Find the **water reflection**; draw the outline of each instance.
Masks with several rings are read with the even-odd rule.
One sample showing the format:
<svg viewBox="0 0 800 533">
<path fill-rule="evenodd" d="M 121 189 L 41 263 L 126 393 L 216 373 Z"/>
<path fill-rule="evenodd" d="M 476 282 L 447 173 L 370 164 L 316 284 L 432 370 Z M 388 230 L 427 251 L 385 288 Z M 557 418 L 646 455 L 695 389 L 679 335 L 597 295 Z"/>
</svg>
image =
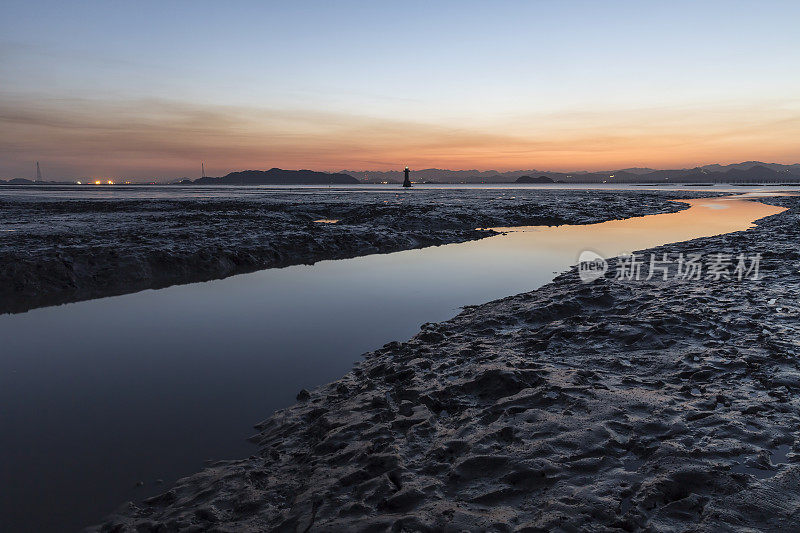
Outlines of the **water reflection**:
<svg viewBox="0 0 800 533">
<path fill-rule="evenodd" d="M 785 208 L 755 202 L 747 195 L 707 199 L 679 200 L 692 208 L 680 212 L 619 220 L 584 226 L 564 226 L 552 228 L 533 227 L 495 228 L 500 231 L 509 231 L 510 239 L 489 239 L 484 246 L 495 253 L 504 254 L 507 248 L 511 254 L 516 250 L 553 250 L 563 252 L 574 243 L 581 243 L 606 258 L 670 242 L 684 241 L 718 234 L 745 230 L 753 226 L 754 220 L 782 212 Z"/>
</svg>

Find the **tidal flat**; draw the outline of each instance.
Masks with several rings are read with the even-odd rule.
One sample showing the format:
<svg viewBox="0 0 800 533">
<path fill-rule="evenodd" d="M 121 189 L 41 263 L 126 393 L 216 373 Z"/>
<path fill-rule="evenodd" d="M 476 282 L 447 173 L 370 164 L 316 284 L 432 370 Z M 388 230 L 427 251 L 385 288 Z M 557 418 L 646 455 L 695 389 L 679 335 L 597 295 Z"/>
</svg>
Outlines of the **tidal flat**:
<svg viewBox="0 0 800 533">
<path fill-rule="evenodd" d="M 5 187 L 0 190 L 0 313 L 13 313 L 41 307 L 221 278 L 262 269 L 384 253 L 478 239 L 497 234 L 493 231 L 477 229 L 501 226 L 584 224 L 681 210 L 687 207 L 669 199 L 715 195 L 686 191 L 545 190 L 532 188 L 421 188 L 403 192 L 393 188 L 342 188 L 274 189 L 254 187 L 118 187 L 98 190 L 85 187 Z"/>
<path fill-rule="evenodd" d="M 127 504 L 94 529 L 105 531 L 177 530 L 396 531 L 695 530 L 797 531 L 800 527 L 798 446 L 800 369 L 800 331 L 800 200 L 796 197 L 760 198 L 761 202 L 787 209 L 759 221 L 751 229 L 651 248 L 640 253 L 761 257 L 758 280 L 727 277 L 615 279 L 620 260 L 610 260 L 608 275 L 584 284 L 573 268 L 537 290 L 470 307 L 448 321 L 425 324 L 411 340 L 390 343 L 368 354 L 345 377 L 297 395 L 297 403 L 260 423 L 252 440 L 258 450 L 247 459 L 218 462 L 144 502 Z"/>
</svg>

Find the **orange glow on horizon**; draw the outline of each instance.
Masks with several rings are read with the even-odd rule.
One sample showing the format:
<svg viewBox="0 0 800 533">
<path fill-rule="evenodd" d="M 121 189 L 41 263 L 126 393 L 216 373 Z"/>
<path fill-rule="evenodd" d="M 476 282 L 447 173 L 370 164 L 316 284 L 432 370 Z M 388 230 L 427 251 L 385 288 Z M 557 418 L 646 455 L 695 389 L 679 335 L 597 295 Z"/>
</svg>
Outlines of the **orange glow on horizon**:
<svg viewBox="0 0 800 533">
<path fill-rule="evenodd" d="M 576 112 L 487 119 L 480 123 L 452 120 L 457 126 L 322 112 L 199 106 L 173 102 L 112 104 L 106 102 L 64 101 L 60 102 L 15 102 L 15 128 L 0 128 L 0 141 L 26 146 L 28 151 L 73 175 L 102 174 L 123 178 L 164 178 L 197 177 L 199 160 L 218 177 L 234 170 L 279 168 L 327 171 L 402 170 L 407 164 L 411 169 L 488 170 L 594 171 L 641 167 L 661 169 L 689 168 L 710 163 L 728 164 L 751 160 L 788 164 L 798 162 L 797 143 L 800 126 L 800 106 L 787 102 L 743 108 L 712 107 Z M 21 153 L 19 167 L 28 168 L 30 156 Z"/>
</svg>

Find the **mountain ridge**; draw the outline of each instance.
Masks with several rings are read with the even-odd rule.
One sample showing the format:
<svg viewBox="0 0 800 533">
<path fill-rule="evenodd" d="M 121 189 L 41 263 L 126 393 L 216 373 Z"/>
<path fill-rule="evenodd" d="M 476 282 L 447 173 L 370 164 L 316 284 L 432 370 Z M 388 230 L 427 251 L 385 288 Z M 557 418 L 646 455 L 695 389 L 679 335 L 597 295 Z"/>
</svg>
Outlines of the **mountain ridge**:
<svg viewBox="0 0 800 533">
<path fill-rule="evenodd" d="M 488 170 L 453 170 L 432 168 L 412 170 L 412 181 L 418 183 L 515 183 L 522 176 L 538 176 L 562 183 L 760 183 L 764 182 L 781 183 L 800 183 L 800 163 L 790 164 L 768 163 L 757 161 L 747 161 L 728 165 L 710 164 L 692 168 L 670 169 L 655 169 L 644 167 L 632 167 L 619 170 L 562 172 L 531 169 L 506 171 Z M 269 170 L 247 170 L 231 172 L 221 177 L 190 178 L 161 182 L 184 185 L 205 184 L 259 185 L 282 184 L 289 185 L 383 183 L 403 183 L 403 170 L 379 171 L 363 171 L 343 170 L 332 172 L 322 172 L 303 169 L 299 170 L 288 170 L 273 168 Z M 67 180 L 36 182 L 29 179 L 17 178 L 0 179 L 0 185 L 63 185 L 76 183 Z M 153 179 L 144 182 L 137 180 L 124 184 L 156 184 Z M 95 178 L 77 178 L 85 183 L 92 183 Z"/>
<path fill-rule="evenodd" d="M 287 170 L 275 168 L 268 170 L 248 170 L 232 172 L 222 177 L 204 177 L 193 180 L 182 180 L 180 184 L 215 184 L 238 185 L 286 184 L 295 185 L 328 184 L 356 184 L 360 183 L 359 179 L 344 173 L 329 173 L 307 170 Z"/>
<path fill-rule="evenodd" d="M 445 183 L 513 183 L 522 176 L 539 175 L 562 183 L 676 183 L 699 182 L 759 182 L 763 181 L 784 182 L 800 182 L 800 164 L 782 164 L 751 161 L 726 165 L 713 164 L 691 168 L 657 170 L 646 168 L 630 168 L 619 170 L 593 171 L 557 172 L 532 169 L 500 172 L 495 170 L 464 170 L 428 169 L 412 170 L 412 179 L 417 182 L 434 181 Z M 364 171 L 342 170 L 347 174 L 356 177 L 363 183 L 402 182 L 402 171 Z"/>
</svg>

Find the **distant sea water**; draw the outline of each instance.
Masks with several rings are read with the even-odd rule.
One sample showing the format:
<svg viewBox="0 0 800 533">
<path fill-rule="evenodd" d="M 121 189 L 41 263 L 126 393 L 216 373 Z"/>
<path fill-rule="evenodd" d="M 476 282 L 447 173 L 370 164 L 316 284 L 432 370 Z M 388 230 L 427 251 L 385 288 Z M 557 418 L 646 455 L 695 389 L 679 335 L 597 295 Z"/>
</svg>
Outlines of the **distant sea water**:
<svg viewBox="0 0 800 533">
<path fill-rule="evenodd" d="M 77 199 L 181 199 L 242 198 L 267 195 L 272 192 L 301 191 L 318 192 L 328 190 L 340 193 L 347 191 L 372 192 L 379 194 L 402 192 L 411 194 L 415 190 L 446 190 L 459 189 L 480 190 L 484 189 L 501 190 L 535 189 L 540 190 L 576 190 L 671 191 L 730 192 L 734 193 L 753 192 L 800 192 L 800 185 L 777 186 L 768 184 L 748 186 L 716 184 L 710 186 L 684 185 L 625 184 L 541 184 L 488 183 L 484 184 L 416 184 L 410 189 L 403 189 L 400 184 L 312 185 L 257 185 L 251 186 L 229 185 L 48 185 L 0 185 L 0 198 L 23 198 L 30 197 L 46 201 Z"/>
</svg>

